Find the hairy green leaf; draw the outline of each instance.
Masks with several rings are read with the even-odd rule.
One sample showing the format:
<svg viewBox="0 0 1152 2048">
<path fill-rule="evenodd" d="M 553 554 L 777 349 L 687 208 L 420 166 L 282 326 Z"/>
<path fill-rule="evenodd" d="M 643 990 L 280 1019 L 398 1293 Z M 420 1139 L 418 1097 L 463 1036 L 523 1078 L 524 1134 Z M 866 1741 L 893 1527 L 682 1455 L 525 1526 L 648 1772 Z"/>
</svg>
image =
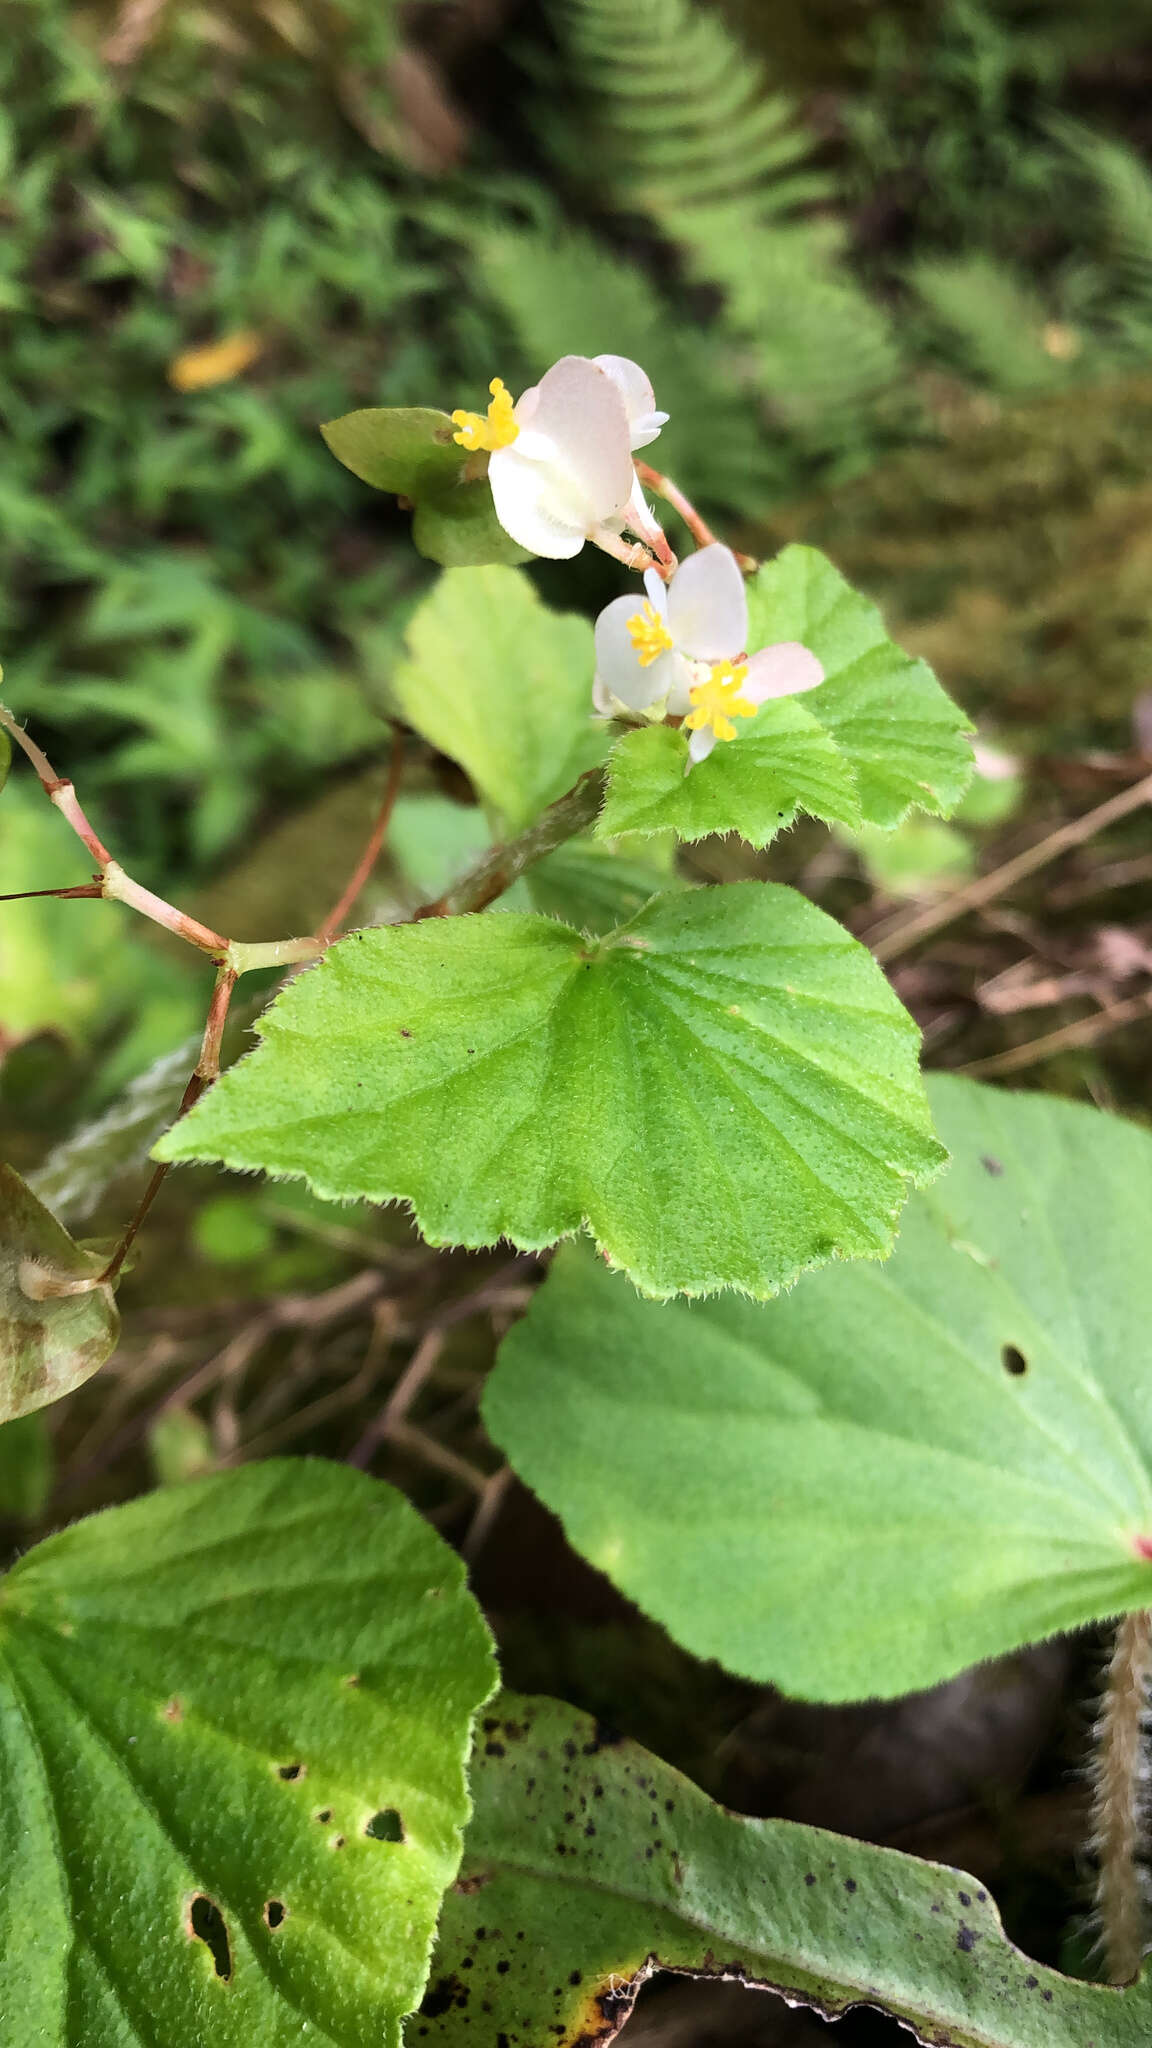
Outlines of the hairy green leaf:
<svg viewBox="0 0 1152 2048">
<path fill-rule="evenodd" d="M 662 724 L 630 732 L 618 743 L 611 756 L 609 789 L 597 830 L 608 837 L 629 831 L 653 832 L 671 828 L 685 841 L 735 831 L 753 845 L 764 846 L 802 810 L 825 821 L 853 825 L 860 819 L 853 771 L 830 736 L 800 701 L 788 698 L 765 703 L 750 723 L 741 722 L 735 741 L 718 744 L 707 759 L 690 768 L 687 733 Z"/>
<path fill-rule="evenodd" d="M 0 1162 L 0 1422 L 35 1411 L 63 1397 L 92 1376 L 114 1350 L 120 1329 L 112 1287 L 89 1285 L 107 1259 L 80 1248 L 14 1170 Z M 59 1288 L 84 1282 L 83 1291 L 61 1292 Z"/>
<path fill-rule="evenodd" d="M 447 570 L 411 618 L 407 636 L 408 656 L 391 679 L 394 699 L 404 719 L 466 769 L 483 800 L 498 813 L 506 830 L 518 831 L 603 756 L 607 734 L 590 716 L 593 651 L 591 628 L 583 618 L 547 611 L 528 578 L 505 567 Z"/>
<path fill-rule="evenodd" d="M 926 1688 L 974 1662 L 1152 1601 L 1152 1405 L 1145 1359 L 1152 1308 L 1152 1137 L 1087 1107 L 944 1077 L 930 1083 L 930 1100 L 953 1164 L 931 1190 L 910 1202 L 889 1263 L 816 1275 L 767 1309 L 732 1300 L 656 1308 L 574 1249 L 560 1255 L 525 1321 L 510 1333 L 485 1400 L 486 1423 L 519 1472 L 564 1521 L 572 1542 L 695 1653 L 801 1696 L 843 1700 Z"/>
<path fill-rule="evenodd" d="M 405 2031 L 409 2048 L 542 2048 L 589 2048 L 616 2038 L 644 1981 L 662 1968 L 773 1991 L 835 2019 L 857 2004 L 878 2007 L 903 2022 L 921 2042 L 960 2048 L 1145 2048 L 1152 2026 L 1149 1984 L 1125 1991 L 1071 1980 L 1029 1959 L 1008 1941 L 986 1889 L 962 1872 L 793 1822 L 744 1818 L 715 1805 L 670 1767 L 586 1716 L 550 1700 L 501 1694 L 482 1723 L 473 1783 L 476 1802 L 460 1879 L 447 1896 L 424 2006 Z"/>
<path fill-rule="evenodd" d="M 408 1200 L 431 1243 L 545 1245 L 586 1225 L 610 1258 L 653 1295 L 734 1286 L 763 1297 L 831 1255 L 885 1256 L 909 1182 L 929 1176 L 941 1162 L 917 1070 L 918 1032 L 866 950 L 795 891 L 753 882 L 656 898 L 627 925 L 598 940 L 535 916 L 464 917 L 359 933 L 333 948 L 319 968 L 295 980 L 261 1021 L 262 1042 L 156 1148 L 160 1159 L 218 1158 L 233 1166 L 306 1177 L 322 1195 Z"/>
<path fill-rule="evenodd" d="M 818 656 L 825 668 L 826 682 L 804 697 L 804 705 L 830 734 L 855 775 L 861 822 L 894 827 L 913 807 L 948 816 L 963 795 L 973 770 L 968 721 L 941 688 L 926 663 L 908 656 L 887 637 L 878 609 L 853 589 L 818 550 L 792 543 L 748 582 L 750 649 L 785 641 L 800 641 Z M 726 750 L 736 752 L 739 739 Z"/>
<path fill-rule="evenodd" d="M 396 2048 L 402 2016 L 419 2000 L 441 1895 L 456 1871 L 468 1805 L 463 1774 L 472 1714 L 491 1686 L 487 1633 L 453 1554 L 398 1493 L 345 1467 L 282 1460 L 171 1488 L 73 1525 L 23 1557 L 4 1581 L 0 1633 L 0 1735 L 5 1795 L 0 1811 L 0 2012 L 20 2015 L 21 2039 L 52 2048 L 118 2048 L 144 2040 L 216 2048 L 294 2048 L 304 2037 L 328 2048 Z"/>
</svg>

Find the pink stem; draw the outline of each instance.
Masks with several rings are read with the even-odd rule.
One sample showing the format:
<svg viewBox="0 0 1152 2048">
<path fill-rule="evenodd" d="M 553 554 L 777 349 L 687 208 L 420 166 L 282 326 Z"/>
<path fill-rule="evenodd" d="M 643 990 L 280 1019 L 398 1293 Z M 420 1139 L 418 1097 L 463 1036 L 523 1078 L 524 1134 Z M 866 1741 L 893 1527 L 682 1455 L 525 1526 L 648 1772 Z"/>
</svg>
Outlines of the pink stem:
<svg viewBox="0 0 1152 2048">
<path fill-rule="evenodd" d="M 671 505 L 684 521 L 699 547 L 714 545 L 717 538 L 688 498 L 671 480 L 642 461 L 637 461 L 635 467 L 640 480 L 651 490 Z M 754 557 L 733 550 L 741 570 L 746 574 L 753 573 L 759 565 Z"/>
<path fill-rule="evenodd" d="M 387 784 L 381 806 L 360 858 L 340 898 L 318 929 L 314 937 L 322 945 L 329 943 L 345 922 L 379 857 L 401 783 L 404 755 L 403 733 L 396 727 L 393 734 L 391 757 Z"/>
</svg>

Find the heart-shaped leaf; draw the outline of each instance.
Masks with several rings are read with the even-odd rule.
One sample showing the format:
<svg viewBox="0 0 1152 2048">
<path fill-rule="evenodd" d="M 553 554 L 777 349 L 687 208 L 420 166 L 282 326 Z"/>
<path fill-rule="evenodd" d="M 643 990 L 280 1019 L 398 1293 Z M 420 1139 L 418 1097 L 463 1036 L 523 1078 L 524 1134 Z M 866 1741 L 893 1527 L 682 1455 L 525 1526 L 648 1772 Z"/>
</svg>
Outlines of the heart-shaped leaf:
<svg viewBox="0 0 1152 2048">
<path fill-rule="evenodd" d="M 507 1338 L 484 1404 L 487 1425 L 518 1471 L 563 1520 L 571 1541 L 694 1653 L 807 1698 L 850 1699 L 926 1688 L 978 1660 L 1152 1602 L 1152 1375 L 1146 1362 L 1152 1307 L 1152 1137 L 1090 1108 L 938 1077 L 929 1096 L 953 1163 L 931 1190 L 909 1202 L 895 1254 L 886 1265 L 827 1270 L 764 1309 L 733 1299 L 658 1308 L 576 1249 L 561 1254 L 526 1318 Z"/>
<path fill-rule="evenodd" d="M 441 1895 L 456 1871 L 468 1805 L 463 1774 L 472 1714 L 491 1688 L 492 1666 L 486 1631 L 453 1554 L 398 1493 L 342 1466 L 283 1460 L 173 1487 L 70 1527 L 23 1557 L 4 1581 L 0 1663 L 0 1853 L 0 2012 L 37 2048 L 115 2048 L 140 2041 L 217 2048 L 295 2048 L 304 2038 L 339 2048 L 397 2048 L 401 2018 L 420 1998 Z"/>
<path fill-rule="evenodd" d="M 752 882 L 657 897 L 628 924 L 596 940 L 546 918 L 514 914 L 439 920 L 354 934 L 287 989 L 261 1022 L 263 1042 L 160 1142 L 155 1155 L 305 1176 L 325 1196 L 408 1200 L 432 1243 L 546 1245 L 587 1225 L 608 1255 L 654 1295 L 736 1286 L 762 1298 L 831 1255 L 885 1256 L 909 1182 L 932 1174 L 945 1156 L 933 1138 L 917 1067 L 918 1032 L 866 950 L 795 891 Z"/>
<path fill-rule="evenodd" d="M 32 1412 L 62 1398 L 92 1376 L 113 1352 L 119 1335 L 119 1319 L 111 1286 L 90 1284 L 108 1260 L 79 1247 L 12 1168 L 0 1163 L 0 1422 Z M 80 1282 L 76 1292 L 66 1290 Z"/>
<path fill-rule="evenodd" d="M 988 1892 L 964 1873 L 788 1821 L 748 1819 L 718 1807 L 666 1764 L 567 1706 L 504 1693 L 483 1720 L 474 1775 L 475 1808 L 460 1879 L 447 1896 L 424 2007 L 405 2029 L 408 2048 L 589 2048 L 615 2040 L 643 1983 L 659 1969 L 739 1981 L 836 2018 L 856 2004 L 882 2008 L 924 2042 L 959 2048 L 1143 2048 L 1152 2033 L 1152 1999 L 1148 1981 L 1128 1991 L 1070 1980 L 1024 1956 L 1007 1940 Z"/>
</svg>

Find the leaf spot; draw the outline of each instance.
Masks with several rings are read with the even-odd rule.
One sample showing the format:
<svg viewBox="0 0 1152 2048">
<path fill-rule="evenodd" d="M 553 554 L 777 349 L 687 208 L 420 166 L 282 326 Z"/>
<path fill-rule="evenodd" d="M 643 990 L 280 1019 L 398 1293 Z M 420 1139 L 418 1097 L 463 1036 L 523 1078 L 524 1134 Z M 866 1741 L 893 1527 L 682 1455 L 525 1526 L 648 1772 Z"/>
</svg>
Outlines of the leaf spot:
<svg viewBox="0 0 1152 2048">
<path fill-rule="evenodd" d="M 365 1824 L 364 1833 L 367 1838 L 374 1840 L 395 1843 L 399 1843 L 405 1841 L 405 1833 L 401 1816 L 395 1808 L 387 1808 L 376 1811 Z"/>
<path fill-rule="evenodd" d="M 1007 1344 L 1002 1347 L 1001 1361 L 1005 1371 L 1010 1375 L 1016 1377 L 1024 1376 L 1028 1369 L 1028 1363 L 1022 1351 L 1016 1346 L 1012 1344 Z"/>
<path fill-rule="evenodd" d="M 325 1807 L 316 1811 L 314 1817 L 318 1824 L 325 1825 L 331 1821 L 332 1817 L 332 1809 L 329 1807 Z"/>
<path fill-rule="evenodd" d="M 283 1765 L 278 1768 L 278 1776 L 285 1781 L 296 1781 L 306 1776 L 306 1766 L 301 1762 L 295 1762 Z"/>
<path fill-rule="evenodd" d="M 1002 1177 L 1004 1170 L 1002 1162 L 991 1155 L 984 1155 L 980 1161 L 984 1169 L 991 1177 Z"/>
<path fill-rule="evenodd" d="M 170 1723 L 179 1723 L 184 1718 L 184 1711 L 183 1704 L 178 1697 L 172 1696 L 163 1709 L 163 1718 Z"/>
<path fill-rule="evenodd" d="M 263 1915 L 266 1924 L 270 1930 L 275 1930 L 282 1924 L 286 1917 L 287 1910 L 283 1902 L 277 1899 L 270 1899 L 264 1904 Z"/>
<path fill-rule="evenodd" d="M 231 1981 L 232 1961 L 228 1931 L 220 1908 L 202 1892 L 191 1899 L 188 1921 L 188 1931 L 191 1937 L 202 1941 L 211 1953 L 216 1977 L 224 1982 Z"/>
</svg>

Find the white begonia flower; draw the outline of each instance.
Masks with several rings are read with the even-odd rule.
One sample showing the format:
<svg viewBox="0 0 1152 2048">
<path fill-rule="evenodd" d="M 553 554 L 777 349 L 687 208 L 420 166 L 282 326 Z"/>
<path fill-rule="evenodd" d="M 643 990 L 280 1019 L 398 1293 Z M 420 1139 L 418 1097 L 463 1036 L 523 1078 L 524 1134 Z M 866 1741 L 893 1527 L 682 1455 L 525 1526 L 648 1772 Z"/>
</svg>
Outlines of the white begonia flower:
<svg viewBox="0 0 1152 2048">
<path fill-rule="evenodd" d="M 715 542 L 685 560 L 666 585 L 653 569 L 645 573 L 646 598 L 638 608 L 634 596 L 615 599 L 600 614 L 595 627 L 596 658 L 595 707 L 604 716 L 622 712 L 659 717 L 682 717 L 689 734 L 690 763 L 705 759 L 718 741 L 736 738 L 735 717 L 751 717 L 765 700 L 806 692 L 824 681 L 823 664 L 799 642 L 783 642 L 747 655 L 748 613 L 744 581 L 732 551 Z"/>
<path fill-rule="evenodd" d="M 668 415 L 656 412 L 651 384 L 639 366 L 621 357 L 563 357 L 514 403 L 501 379 L 492 379 L 487 417 L 457 409 L 453 414 L 456 442 L 470 451 L 490 451 L 488 475 L 497 517 L 512 539 L 535 554 L 555 559 L 572 558 L 589 538 L 619 554 L 618 536 L 626 525 L 650 540 L 660 532 L 644 502 L 632 461 L 632 451 L 654 439 Z"/>
</svg>

